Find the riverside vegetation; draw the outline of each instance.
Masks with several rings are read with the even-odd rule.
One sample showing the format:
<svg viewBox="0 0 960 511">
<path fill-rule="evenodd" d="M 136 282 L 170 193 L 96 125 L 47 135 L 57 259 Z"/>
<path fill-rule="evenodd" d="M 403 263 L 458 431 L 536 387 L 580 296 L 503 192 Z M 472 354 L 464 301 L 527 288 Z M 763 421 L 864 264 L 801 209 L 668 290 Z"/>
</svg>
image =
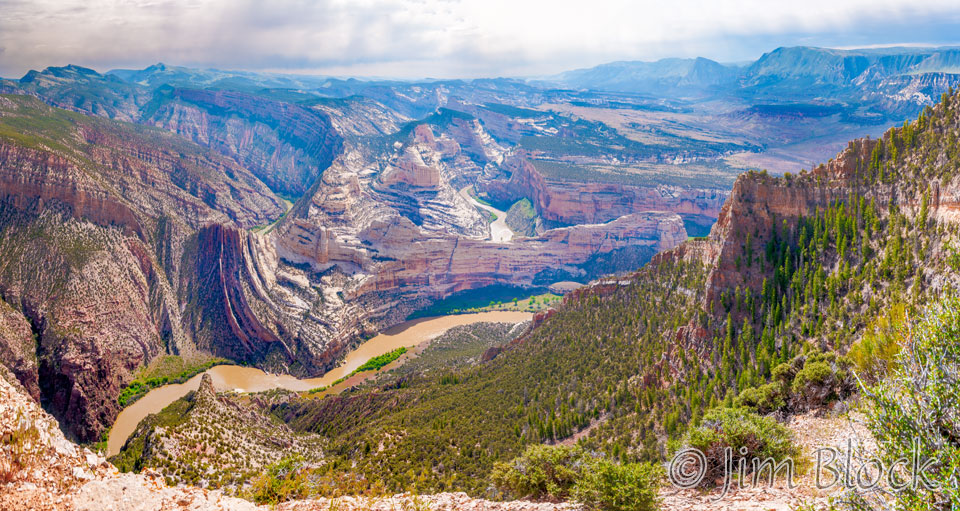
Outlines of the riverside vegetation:
<svg viewBox="0 0 960 511">
<path fill-rule="evenodd" d="M 169 356 L 164 358 L 156 368 L 145 372 L 145 375 L 134 380 L 121 391 L 118 401 L 121 407 L 126 407 L 145 395 L 150 390 L 165 385 L 183 383 L 195 376 L 217 365 L 230 364 L 229 359 L 217 358 L 198 364 L 188 365 L 179 357 Z"/>
</svg>

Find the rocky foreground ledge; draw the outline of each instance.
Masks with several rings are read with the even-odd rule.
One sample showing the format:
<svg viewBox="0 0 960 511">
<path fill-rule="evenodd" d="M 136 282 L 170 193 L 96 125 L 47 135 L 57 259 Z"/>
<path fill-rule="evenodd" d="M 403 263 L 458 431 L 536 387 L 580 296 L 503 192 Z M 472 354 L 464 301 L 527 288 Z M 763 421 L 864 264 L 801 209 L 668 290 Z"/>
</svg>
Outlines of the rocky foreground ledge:
<svg viewBox="0 0 960 511">
<path fill-rule="evenodd" d="M 121 473 L 101 456 L 80 448 L 64 437 L 54 418 L 41 409 L 16 380 L 5 374 L 0 366 L 0 509 L 7 511 L 66 510 L 88 511 L 247 510 L 318 511 L 336 509 L 340 511 L 360 510 L 371 511 L 472 510 L 523 511 L 573 510 L 578 507 L 568 504 L 539 503 L 522 501 L 497 502 L 471 498 L 464 493 L 444 493 L 424 496 L 402 495 L 380 498 L 347 497 L 339 499 L 317 499 L 287 502 L 274 507 L 258 506 L 248 501 L 224 495 L 221 491 L 211 491 L 188 486 L 167 487 L 159 473 L 147 470 L 140 474 Z"/>
</svg>

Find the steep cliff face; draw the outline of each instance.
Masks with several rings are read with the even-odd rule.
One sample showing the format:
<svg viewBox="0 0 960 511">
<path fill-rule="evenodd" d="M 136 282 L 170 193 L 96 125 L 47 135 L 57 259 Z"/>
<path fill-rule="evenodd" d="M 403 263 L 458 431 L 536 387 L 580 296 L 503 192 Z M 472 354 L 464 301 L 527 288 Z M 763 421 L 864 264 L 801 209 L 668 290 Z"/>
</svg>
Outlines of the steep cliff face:
<svg viewBox="0 0 960 511">
<path fill-rule="evenodd" d="M 258 283 L 259 276 L 249 264 L 248 234 L 236 228 L 219 224 L 211 224 L 200 229 L 197 238 L 197 254 L 188 273 L 196 275 L 196 279 L 184 279 L 188 302 L 197 304 L 188 310 L 185 319 L 192 324 L 198 346 L 216 355 L 234 360 L 258 363 L 277 358 L 276 362 L 279 367 L 287 367 L 293 360 L 292 354 L 275 331 L 261 323 L 253 309 L 263 297 L 250 287 Z"/>
<path fill-rule="evenodd" d="M 326 114 L 319 111 L 234 92 L 161 88 L 145 108 L 139 121 L 172 131 L 230 156 L 251 170 L 273 190 L 287 195 L 298 196 L 304 193 L 341 150 L 341 140 Z"/>
<path fill-rule="evenodd" d="M 440 298 L 458 291 L 496 284 L 531 285 L 541 273 L 549 270 L 566 271 L 573 277 L 581 277 L 587 273 L 579 266 L 594 256 L 629 247 L 649 246 L 651 253 L 679 245 L 686 237 L 681 218 L 669 213 L 649 212 L 623 216 L 607 224 L 590 224 L 548 230 L 543 235 L 505 243 L 451 237 L 425 236 L 412 226 L 403 227 L 388 223 L 376 223 L 360 233 L 364 242 L 349 245 L 349 240 L 338 239 L 334 233 L 307 221 L 298 221 L 289 227 L 289 235 L 280 240 L 280 254 L 289 260 L 315 263 L 319 267 L 328 267 L 332 264 L 357 265 L 362 273 L 354 274 L 359 283 L 353 293 L 384 292 L 399 290 L 415 295 Z"/>
<path fill-rule="evenodd" d="M 239 165 L 249 169 L 273 190 L 284 195 L 300 196 L 309 188 L 315 179 L 340 151 L 340 137 L 331 124 L 329 116 L 322 111 L 237 92 L 186 89 L 161 86 L 156 89 L 77 66 L 67 66 L 30 72 L 20 80 L 4 88 L 4 92 L 33 95 L 54 106 L 107 118 L 156 126 L 175 132 L 195 142 L 209 147 L 235 160 Z"/>
<path fill-rule="evenodd" d="M 502 149 L 489 138 L 475 119 L 452 116 L 448 113 L 442 113 L 423 123 L 413 126 L 408 137 L 394 143 L 391 153 L 384 157 L 378 177 L 371 181 L 371 188 L 378 200 L 427 231 L 442 233 L 454 233 L 474 238 L 484 238 L 489 231 L 485 217 L 459 193 L 460 189 L 475 181 L 486 163 L 499 157 Z M 483 144 L 484 136 L 489 143 Z"/>
<path fill-rule="evenodd" d="M 707 300 L 719 300 L 721 293 L 740 286 L 759 291 L 764 278 L 771 276 L 758 268 L 761 252 L 766 243 L 776 236 L 784 237 L 795 230 L 798 219 L 811 215 L 839 202 L 848 203 L 855 198 L 873 199 L 879 208 L 884 209 L 891 203 L 916 206 L 919 197 L 911 194 L 901 185 L 868 182 L 865 172 L 873 150 L 879 142 L 868 139 L 860 139 L 850 143 L 835 159 L 808 172 L 785 178 L 776 178 L 764 173 L 749 172 L 738 179 L 711 232 L 709 239 L 699 253 L 713 268 L 708 279 Z M 757 265 L 756 271 L 744 272 L 740 266 L 747 265 L 747 257 L 752 257 Z"/>
<path fill-rule="evenodd" d="M 216 153 L 160 131 L 56 110 L 25 96 L 0 96 L 0 295 L 13 309 L 2 314 L 2 325 L 11 331 L 3 347 L 10 356 L 2 360 L 33 393 L 50 407 L 79 441 L 96 440 L 120 410 L 115 397 L 132 378 L 132 372 L 161 353 L 190 353 L 201 330 L 180 318 L 187 302 L 181 302 L 176 291 L 183 280 L 190 281 L 220 268 L 229 269 L 229 261 L 209 261 L 204 269 L 182 265 L 187 246 L 195 246 L 199 229 L 207 223 L 252 226 L 271 222 L 283 212 L 280 201 L 246 169 Z M 227 324 L 207 324 L 206 331 L 226 329 Z"/>
<path fill-rule="evenodd" d="M 478 189 L 486 193 L 496 201 L 510 204 L 525 197 L 532 201 L 537 211 L 545 221 L 564 225 L 605 222 L 624 215 L 642 211 L 667 211 L 683 215 L 717 218 L 727 195 L 726 191 L 715 189 L 697 189 L 666 186 L 648 187 L 596 182 L 571 182 L 547 179 L 520 152 L 507 159 L 502 167 L 507 173 L 491 173 L 478 181 Z"/>
<path fill-rule="evenodd" d="M 709 269 L 703 304 L 722 324 L 729 313 L 736 326 L 747 320 L 757 320 L 756 303 L 764 301 L 766 324 L 782 320 L 793 339 L 802 338 L 841 350 L 858 337 L 859 330 L 885 307 L 897 303 L 922 304 L 923 297 L 957 285 L 954 232 L 960 217 L 960 182 L 956 173 L 957 155 L 955 148 L 960 135 L 960 111 L 956 95 L 923 113 L 918 120 L 888 131 L 879 139 L 859 139 L 852 142 L 832 160 L 809 171 L 778 177 L 751 171 L 739 177 L 708 238 L 686 243 L 673 251 L 655 256 L 654 263 L 677 258 L 702 263 Z M 707 331 L 694 324 L 679 330 L 676 337 L 694 339 L 697 347 L 705 346 Z M 743 306 L 749 295 L 754 306 Z"/>
<path fill-rule="evenodd" d="M 164 350 L 163 330 L 156 309 L 177 309 L 170 302 L 170 295 L 154 280 L 153 284 L 136 254 L 144 251 L 143 243 L 114 227 L 103 227 L 50 208 L 39 214 L 24 212 L 5 204 L 0 210 L 0 251 L 3 255 L 0 265 L 0 295 L 28 319 L 36 341 L 31 336 L 32 354 L 36 359 L 40 396 L 78 439 L 86 441 L 97 439 L 119 410 L 116 397 L 134 369 Z M 29 389 L 31 373 L 17 373 Z"/>
<path fill-rule="evenodd" d="M 30 325 L 24 316 L 5 302 L 0 301 L 0 360 L 4 361 L 4 365 L 12 372 L 14 377 L 23 385 L 28 395 L 36 401 L 40 400 L 39 378 L 36 348 L 36 340 L 33 336 Z"/>
</svg>

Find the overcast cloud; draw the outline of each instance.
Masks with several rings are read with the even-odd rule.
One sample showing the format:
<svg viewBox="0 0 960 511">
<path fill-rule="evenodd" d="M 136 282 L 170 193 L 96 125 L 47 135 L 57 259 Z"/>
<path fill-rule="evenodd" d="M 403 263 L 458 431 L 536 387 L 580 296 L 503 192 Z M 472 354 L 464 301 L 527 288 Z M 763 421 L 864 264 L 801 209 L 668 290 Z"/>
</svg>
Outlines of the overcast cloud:
<svg viewBox="0 0 960 511">
<path fill-rule="evenodd" d="M 104 71 L 118 67 L 140 68 L 156 62 L 191 66 L 343 75 L 424 77 L 534 76 L 616 60 L 652 60 L 668 56 L 704 56 L 723 61 L 751 60 L 777 46 L 798 44 L 838 47 L 896 44 L 957 44 L 960 37 L 960 7 L 955 0 L 815 0 L 781 2 L 773 0 L 710 1 L 682 0 L 661 1 L 599 0 L 568 2 L 560 0 L 283 0 L 266 2 L 245 0 L 0 0 L 0 76 L 18 77 L 30 69 L 73 63 Z"/>
</svg>

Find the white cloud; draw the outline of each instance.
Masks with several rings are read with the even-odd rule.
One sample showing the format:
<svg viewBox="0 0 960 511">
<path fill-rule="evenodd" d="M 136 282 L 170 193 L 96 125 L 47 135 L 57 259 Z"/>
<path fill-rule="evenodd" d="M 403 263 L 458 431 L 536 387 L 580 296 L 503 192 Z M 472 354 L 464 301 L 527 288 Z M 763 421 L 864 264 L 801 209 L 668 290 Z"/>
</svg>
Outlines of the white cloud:
<svg viewBox="0 0 960 511">
<path fill-rule="evenodd" d="M 140 66 L 161 60 L 169 63 L 242 69 L 311 70 L 322 72 L 408 76 L 531 75 L 618 59 L 650 59 L 673 55 L 703 54 L 721 58 L 744 51 L 739 39 L 772 37 L 782 33 L 799 34 L 846 33 L 867 30 L 871 24 L 950 17 L 955 21 L 960 13 L 955 0 L 882 0 L 807 0 L 803 2 L 759 0 L 721 1 L 677 0 L 662 2 L 619 0 L 566 1 L 560 0 L 285 0 L 266 2 L 243 0 L 0 0 L 0 75 L 17 76 L 30 68 L 76 63 L 102 69 L 118 66 Z"/>
</svg>

